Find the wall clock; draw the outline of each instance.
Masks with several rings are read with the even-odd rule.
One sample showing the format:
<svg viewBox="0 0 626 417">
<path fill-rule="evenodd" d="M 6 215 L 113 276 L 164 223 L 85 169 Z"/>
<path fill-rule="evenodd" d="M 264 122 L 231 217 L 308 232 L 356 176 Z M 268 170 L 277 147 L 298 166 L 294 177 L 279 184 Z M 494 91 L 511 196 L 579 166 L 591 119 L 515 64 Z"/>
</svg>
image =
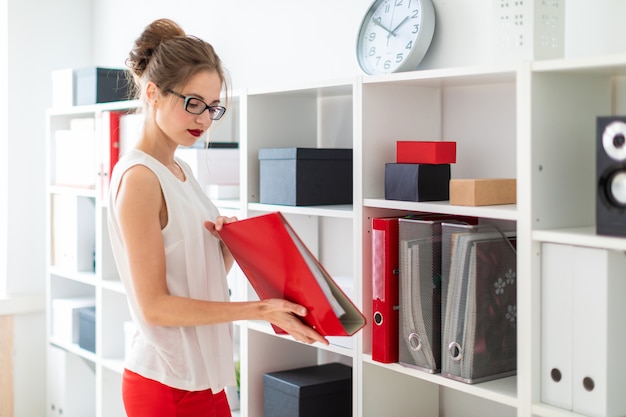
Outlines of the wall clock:
<svg viewBox="0 0 626 417">
<path fill-rule="evenodd" d="M 424 57 L 431 43 L 435 27 L 435 11 L 431 0 L 375 0 L 363 18 L 360 28 L 357 41 L 357 59 L 362 70 L 368 74 L 381 74 L 415 70 Z"/>
</svg>

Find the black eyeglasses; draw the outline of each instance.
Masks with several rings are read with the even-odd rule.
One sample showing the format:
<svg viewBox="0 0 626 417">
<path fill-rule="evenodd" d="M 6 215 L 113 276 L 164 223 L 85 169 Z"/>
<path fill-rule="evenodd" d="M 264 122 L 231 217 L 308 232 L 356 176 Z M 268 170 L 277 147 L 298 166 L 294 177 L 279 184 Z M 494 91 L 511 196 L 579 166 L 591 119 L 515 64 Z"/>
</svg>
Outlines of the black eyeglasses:
<svg viewBox="0 0 626 417">
<path fill-rule="evenodd" d="M 207 104 L 202 100 L 196 97 L 190 96 L 185 96 L 170 89 L 167 89 L 166 91 L 184 100 L 184 109 L 188 112 L 195 115 L 201 115 L 204 111 L 208 109 L 211 120 L 218 120 L 226 113 L 226 108 L 222 106 L 211 106 Z"/>
</svg>

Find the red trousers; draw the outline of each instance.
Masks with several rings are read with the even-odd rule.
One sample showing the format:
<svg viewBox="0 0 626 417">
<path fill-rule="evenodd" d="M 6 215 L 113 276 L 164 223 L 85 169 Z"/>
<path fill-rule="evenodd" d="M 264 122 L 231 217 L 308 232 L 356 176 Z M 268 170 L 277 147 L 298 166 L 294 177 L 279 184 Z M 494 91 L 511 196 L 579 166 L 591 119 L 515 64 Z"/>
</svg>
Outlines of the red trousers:
<svg viewBox="0 0 626 417">
<path fill-rule="evenodd" d="M 187 391 L 169 387 L 159 382 L 145 378 L 126 369 L 123 374 L 122 391 L 124 406 L 128 417 L 231 417 L 230 407 L 224 390 L 214 395 L 210 389 L 202 391 Z"/>
</svg>

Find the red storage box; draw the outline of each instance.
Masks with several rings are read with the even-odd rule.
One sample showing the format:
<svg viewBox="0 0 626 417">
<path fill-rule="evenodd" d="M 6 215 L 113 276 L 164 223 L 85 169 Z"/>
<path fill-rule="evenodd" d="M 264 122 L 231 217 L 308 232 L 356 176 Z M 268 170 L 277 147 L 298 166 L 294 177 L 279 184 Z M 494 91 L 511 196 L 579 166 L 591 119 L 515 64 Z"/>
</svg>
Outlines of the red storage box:
<svg viewBox="0 0 626 417">
<path fill-rule="evenodd" d="M 456 162 L 456 142 L 428 141 L 396 141 L 396 163 L 431 164 L 451 164 Z"/>
</svg>

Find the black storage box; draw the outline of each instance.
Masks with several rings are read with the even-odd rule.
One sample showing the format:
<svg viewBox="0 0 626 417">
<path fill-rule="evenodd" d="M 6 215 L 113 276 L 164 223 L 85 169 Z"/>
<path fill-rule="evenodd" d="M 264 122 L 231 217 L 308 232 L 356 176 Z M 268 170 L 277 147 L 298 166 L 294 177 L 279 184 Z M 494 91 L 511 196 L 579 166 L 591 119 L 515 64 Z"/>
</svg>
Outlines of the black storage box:
<svg viewBox="0 0 626 417">
<path fill-rule="evenodd" d="M 449 200 L 449 186 L 451 173 L 450 164 L 416 164 L 394 163 L 387 163 L 385 166 L 385 199 L 391 200 L 414 201 L 418 202 L 431 201 L 444 201 Z"/>
<path fill-rule="evenodd" d="M 336 148 L 268 148 L 259 150 L 260 170 L 260 203 L 297 206 L 346 204 L 352 204 L 353 198 L 352 149 Z"/>
<path fill-rule="evenodd" d="M 129 94 L 129 79 L 127 79 L 126 71 L 122 69 L 91 67 L 74 70 L 74 105 L 89 105 L 93 104 L 126 100 L 130 99 Z"/>
<path fill-rule="evenodd" d="M 323 365 L 315 366 L 264 374 L 264 417 L 352 417 L 352 368 L 339 363 L 330 363 Z"/>
<path fill-rule="evenodd" d="M 95 354 L 95 306 L 87 307 L 77 309 L 78 313 L 79 326 L 78 327 L 78 343 L 81 348 L 89 351 Z"/>
</svg>

